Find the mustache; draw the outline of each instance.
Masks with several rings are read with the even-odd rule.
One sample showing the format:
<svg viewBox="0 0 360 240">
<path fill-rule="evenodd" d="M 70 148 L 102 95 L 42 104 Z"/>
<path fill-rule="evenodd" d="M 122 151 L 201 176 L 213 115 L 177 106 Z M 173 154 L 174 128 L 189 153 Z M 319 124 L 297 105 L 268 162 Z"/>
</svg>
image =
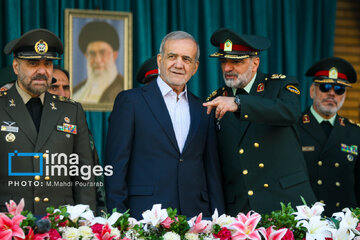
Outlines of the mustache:
<svg viewBox="0 0 360 240">
<path fill-rule="evenodd" d="M 233 72 L 228 72 L 224 73 L 225 78 L 226 77 L 230 77 L 233 76 L 238 77 L 238 74 Z"/>
<path fill-rule="evenodd" d="M 323 102 L 330 100 L 334 101 L 336 104 L 338 103 L 335 98 L 331 97 L 327 97 L 329 98 L 325 98 L 324 97 Z"/>
<path fill-rule="evenodd" d="M 48 78 L 46 75 L 42 74 L 38 74 L 36 75 L 30 79 L 33 80 L 46 80 L 47 82 Z"/>
</svg>

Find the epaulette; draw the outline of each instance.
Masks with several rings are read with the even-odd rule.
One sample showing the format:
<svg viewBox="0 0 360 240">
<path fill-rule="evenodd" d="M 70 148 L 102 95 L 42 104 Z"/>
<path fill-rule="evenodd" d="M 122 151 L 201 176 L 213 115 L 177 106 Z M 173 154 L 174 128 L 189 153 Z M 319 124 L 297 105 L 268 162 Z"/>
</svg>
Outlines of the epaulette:
<svg viewBox="0 0 360 240">
<path fill-rule="evenodd" d="M 225 87 L 223 87 L 221 88 L 216 90 L 212 92 L 206 100 L 207 102 L 212 100 L 219 96 L 227 96 L 227 91 L 226 93 Z"/>
<path fill-rule="evenodd" d="M 286 75 L 280 74 L 272 74 L 270 78 L 273 79 L 285 79 L 286 77 Z"/>
<path fill-rule="evenodd" d="M 52 98 L 55 100 L 57 100 L 61 102 L 67 102 L 75 104 L 77 103 L 73 100 L 69 98 L 63 96 L 53 95 L 52 94 Z"/>
<path fill-rule="evenodd" d="M 347 119 L 349 123 L 358 127 L 360 127 L 360 123 L 358 123 L 350 119 Z"/>
</svg>

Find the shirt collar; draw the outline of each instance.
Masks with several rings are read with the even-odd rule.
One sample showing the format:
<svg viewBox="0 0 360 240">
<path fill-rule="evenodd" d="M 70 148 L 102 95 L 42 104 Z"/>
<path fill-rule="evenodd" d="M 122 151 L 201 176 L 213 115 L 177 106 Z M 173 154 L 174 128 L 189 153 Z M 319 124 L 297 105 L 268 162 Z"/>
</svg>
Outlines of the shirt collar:
<svg viewBox="0 0 360 240">
<path fill-rule="evenodd" d="M 244 90 L 248 93 L 250 93 L 250 91 L 255 81 L 257 74 L 256 72 L 255 74 L 251 80 L 244 88 Z M 234 97 L 235 96 L 237 88 L 232 88 L 233 92 Z"/>
<path fill-rule="evenodd" d="M 170 86 L 163 80 L 162 79 L 159 74 L 159 76 L 157 78 L 157 83 L 159 87 L 163 97 L 164 97 L 170 93 L 173 92 L 176 94 Z M 179 94 L 179 98 L 183 96 L 184 96 L 185 99 L 187 99 L 187 85 L 185 85 L 184 91 Z"/>
<path fill-rule="evenodd" d="M 26 103 L 33 97 L 21 88 L 19 87 L 18 82 L 17 80 L 15 86 L 18 92 L 24 103 L 24 104 L 28 104 Z M 43 105 L 44 103 L 44 101 L 45 93 L 42 93 L 39 97 L 42 103 Z"/>
<path fill-rule="evenodd" d="M 323 122 L 324 121 L 329 121 L 332 126 L 334 126 L 335 121 L 336 117 L 336 114 L 332 117 L 329 119 L 325 119 L 318 114 L 313 107 L 313 104 L 310 108 L 310 110 L 314 117 L 317 121 L 319 124 Z"/>
</svg>

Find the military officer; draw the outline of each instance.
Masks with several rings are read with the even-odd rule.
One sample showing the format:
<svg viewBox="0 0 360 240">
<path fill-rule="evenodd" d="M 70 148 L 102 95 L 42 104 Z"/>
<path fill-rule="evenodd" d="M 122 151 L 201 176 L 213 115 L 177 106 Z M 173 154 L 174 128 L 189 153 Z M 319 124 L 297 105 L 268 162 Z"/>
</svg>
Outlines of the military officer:
<svg viewBox="0 0 360 240">
<path fill-rule="evenodd" d="M 297 79 L 280 74 L 267 75 L 257 70 L 260 63 L 259 52 L 270 47 L 270 41 L 264 37 L 252 35 L 240 35 L 228 29 L 220 29 L 212 35 L 211 42 L 214 46 L 219 47 L 219 51 L 209 56 L 221 59 L 220 60 L 225 86 L 212 93 L 204 106 L 208 107 L 208 114 L 214 108 L 217 121 L 217 132 L 220 155 L 223 171 L 225 197 L 227 214 L 235 216 L 240 212 L 254 210 L 260 213 L 269 213 L 274 210 L 280 209 L 280 202 L 286 203 L 290 202 L 294 205 L 302 204 L 300 195 L 310 204 L 316 201 L 310 185 L 307 170 L 301 150 L 298 136 L 295 131 L 295 124 L 301 113 L 299 98 L 298 84 Z"/>
<path fill-rule="evenodd" d="M 304 111 L 298 123 L 301 139 L 302 148 L 308 168 L 312 187 L 317 198 L 317 200 L 325 203 L 325 214 L 330 217 L 332 213 L 341 211 L 344 207 L 359 207 L 360 201 L 360 179 L 359 175 L 360 167 L 360 162 L 358 149 L 360 144 L 360 127 L 347 119 L 338 115 L 337 112 L 342 106 L 346 97 L 346 92 L 351 83 L 355 83 L 357 79 L 356 72 L 351 64 L 342 58 L 332 57 L 331 58 L 323 59 L 311 66 L 305 75 L 313 78 L 313 83 L 310 88 L 310 96 L 313 100 L 313 104 Z"/>
<path fill-rule="evenodd" d="M 87 125 L 84 112 L 81 105 L 69 99 L 51 94 L 47 92 L 52 80 L 53 68 L 53 59 L 60 59 L 59 55 L 63 54 L 63 47 L 59 38 L 51 32 L 45 29 L 35 29 L 24 34 L 19 38 L 13 40 L 6 45 L 4 49 L 5 54 L 14 53 L 13 67 L 17 80 L 13 87 L 6 91 L 0 92 L 0 114 L 1 120 L 0 143 L 0 160 L 1 164 L 0 173 L 0 212 L 5 211 L 4 203 L 12 199 L 17 202 L 23 197 L 25 201 L 25 209 L 31 211 L 36 215 L 46 215 L 46 207 L 68 204 L 88 204 L 95 210 L 95 196 L 94 177 L 90 171 L 94 167 L 94 163 L 91 152 Z"/>
<path fill-rule="evenodd" d="M 145 85 L 149 83 L 153 80 L 157 78 L 159 73 L 157 63 L 157 56 L 153 56 L 144 62 L 140 67 L 136 74 L 136 81 L 142 84 L 146 84 Z"/>
</svg>

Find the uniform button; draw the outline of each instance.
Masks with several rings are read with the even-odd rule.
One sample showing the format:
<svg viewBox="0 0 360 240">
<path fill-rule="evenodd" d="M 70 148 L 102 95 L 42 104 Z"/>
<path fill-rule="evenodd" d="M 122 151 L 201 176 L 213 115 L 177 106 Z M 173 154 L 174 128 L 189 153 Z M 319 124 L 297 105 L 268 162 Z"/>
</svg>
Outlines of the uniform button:
<svg viewBox="0 0 360 240">
<path fill-rule="evenodd" d="M 50 201 L 49 200 L 48 198 L 44 198 L 43 201 L 44 202 L 46 203 Z"/>
<path fill-rule="evenodd" d="M 185 161 L 181 158 L 178 160 L 181 162 Z"/>
<path fill-rule="evenodd" d="M 336 207 L 339 207 L 340 206 L 340 202 L 337 202 L 336 205 Z"/>
<path fill-rule="evenodd" d="M 259 143 L 255 142 L 254 145 L 255 148 L 259 148 Z"/>
<path fill-rule="evenodd" d="M 260 167 L 258 168 L 264 168 L 264 164 L 262 163 L 261 162 L 258 166 Z"/>
<path fill-rule="evenodd" d="M 7 95 L 7 92 L 2 93 L 5 95 Z"/>
<path fill-rule="evenodd" d="M 338 187 L 340 187 L 340 182 L 336 182 L 335 185 Z"/>
<path fill-rule="evenodd" d="M 247 119 L 248 117 L 248 115 L 244 115 L 244 118 Z"/>
<path fill-rule="evenodd" d="M 251 190 L 249 190 L 248 193 L 249 196 L 251 196 L 255 193 Z"/>
<path fill-rule="evenodd" d="M 54 100 L 56 97 L 57 96 L 53 96 Z"/>
<path fill-rule="evenodd" d="M 40 179 L 40 175 L 39 177 L 38 175 L 33 178 L 37 181 L 41 180 Z"/>
<path fill-rule="evenodd" d="M 43 155 L 43 158 L 47 158 L 47 154 L 45 152 Z"/>
<path fill-rule="evenodd" d="M 335 163 L 335 167 L 339 167 L 341 165 L 339 163 Z"/>
<path fill-rule="evenodd" d="M 39 159 L 39 155 L 35 155 L 34 158 L 35 159 Z"/>
<path fill-rule="evenodd" d="M 264 184 L 264 188 L 268 188 L 270 186 L 268 184 Z"/>
<path fill-rule="evenodd" d="M 322 180 L 318 180 L 317 183 L 318 185 L 322 185 Z"/>
<path fill-rule="evenodd" d="M 50 180 L 50 178 L 51 177 L 47 176 L 44 178 L 46 181 Z"/>
<path fill-rule="evenodd" d="M 243 175 L 247 175 L 248 174 L 248 170 L 244 169 L 246 170 L 243 170 Z"/>
<path fill-rule="evenodd" d="M 40 198 L 39 197 L 35 197 L 34 200 L 35 202 L 39 202 L 40 200 Z"/>
<path fill-rule="evenodd" d="M 324 204 L 324 200 L 319 200 L 321 201 L 319 202 Z"/>
<path fill-rule="evenodd" d="M 318 161 L 318 166 L 322 166 L 323 162 L 322 164 L 322 161 Z"/>
<path fill-rule="evenodd" d="M 268 78 L 265 78 L 265 80 L 268 80 Z"/>
<path fill-rule="evenodd" d="M 239 154 L 243 154 L 244 153 L 244 149 L 240 148 L 242 149 L 239 149 Z"/>
</svg>

